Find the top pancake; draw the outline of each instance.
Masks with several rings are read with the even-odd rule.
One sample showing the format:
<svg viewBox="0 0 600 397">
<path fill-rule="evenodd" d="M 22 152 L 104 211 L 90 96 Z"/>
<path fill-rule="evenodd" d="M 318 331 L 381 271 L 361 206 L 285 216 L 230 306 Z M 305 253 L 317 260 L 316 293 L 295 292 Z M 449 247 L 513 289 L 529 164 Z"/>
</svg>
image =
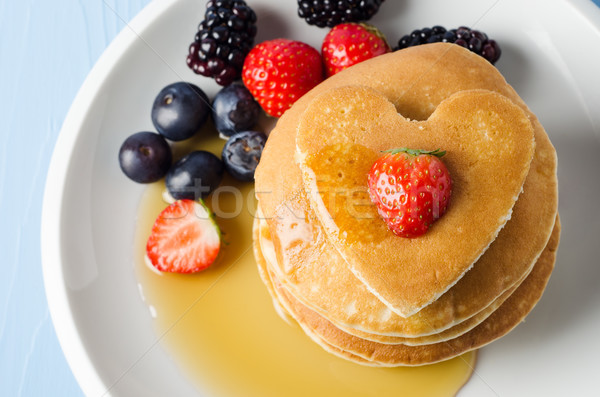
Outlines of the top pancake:
<svg viewBox="0 0 600 397">
<path fill-rule="evenodd" d="M 311 101 L 319 94 L 333 88 L 348 85 L 348 81 L 374 88 L 390 99 L 401 114 L 412 119 L 424 120 L 432 113 L 440 102 L 456 92 L 469 89 L 486 89 L 498 92 L 508 97 L 526 111 L 533 125 L 536 143 L 535 155 L 524 185 L 524 191 L 514 208 L 512 217 L 483 258 L 487 257 L 492 250 L 505 259 L 502 264 L 491 260 L 472 282 L 475 295 L 485 289 L 488 300 L 476 303 L 483 308 L 523 276 L 535 261 L 547 242 L 554 223 L 557 205 L 556 154 L 542 127 L 536 118 L 494 67 L 482 58 L 458 46 L 446 44 L 433 44 L 415 47 L 381 56 L 354 66 L 329 78 L 303 97 L 281 117 L 269 138 L 256 173 L 256 193 L 272 232 L 276 230 L 278 223 L 276 216 L 278 209 L 299 207 L 305 202 L 301 173 L 293 160 L 296 130 L 301 115 Z M 462 315 L 461 305 L 451 295 L 438 310 L 444 310 L 450 318 L 456 312 Z M 505 276 L 503 265 L 511 264 L 511 276 Z M 479 277 L 494 281 L 481 283 Z M 335 290 L 323 293 L 336 294 Z"/>
<path fill-rule="evenodd" d="M 372 89 L 359 86 L 347 86 L 326 91 L 313 100 L 300 118 L 296 135 L 297 161 L 303 171 L 304 186 L 311 200 L 311 205 L 331 242 L 345 259 L 353 273 L 395 313 L 407 317 L 431 303 L 458 281 L 489 246 L 508 219 L 521 190 L 534 153 L 533 129 L 525 112 L 507 98 L 495 92 L 484 90 L 461 91 L 442 101 L 427 121 L 411 121 L 398 114 L 394 106 L 388 99 Z M 447 152 L 443 160 L 453 180 L 451 203 L 447 212 L 422 236 L 412 239 L 398 237 L 390 231 L 369 199 L 367 191 L 367 177 L 372 164 L 382 155 L 382 151 L 399 147 L 430 150 L 441 148 Z M 439 188 L 431 185 L 435 199 Z M 430 172 L 435 177 L 436 169 Z"/>
</svg>

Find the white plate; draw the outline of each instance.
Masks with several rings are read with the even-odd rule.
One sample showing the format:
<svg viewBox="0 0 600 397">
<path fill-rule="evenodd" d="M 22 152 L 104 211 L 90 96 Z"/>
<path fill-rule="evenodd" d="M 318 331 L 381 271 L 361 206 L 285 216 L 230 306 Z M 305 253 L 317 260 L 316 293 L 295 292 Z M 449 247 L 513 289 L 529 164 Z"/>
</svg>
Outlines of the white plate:
<svg viewBox="0 0 600 397">
<path fill-rule="evenodd" d="M 123 138 L 133 132 L 152 128 L 149 113 L 153 97 L 165 84 L 182 79 L 197 82 L 212 96 L 218 87 L 188 70 L 183 59 L 204 10 L 197 0 L 156 0 L 131 22 L 105 52 L 83 85 L 66 119 L 53 155 L 44 198 L 42 233 L 43 270 L 49 306 L 60 342 L 75 375 L 87 395 L 143 396 L 194 395 L 198 393 L 181 374 L 157 340 L 148 309 L 141 300 L 132 266 L 134 226 L 131 221 L 143 188 L 121 177 L 116 154 Z M 438 24 L 450 27 L 469 24 L 487 32 L 501 43 L 503 54 L 497 66 L 541 120 L 557 148 L 559 156 L 560 208 L 563 224 L 563 236 L 556 269 L 542 301 L 526 321 L 510 335 L 483 349 L 473 377 L 460 394 L 466 396 L 505 395 L 596 395 L 600 328 L 600 265 L 600 212 L 594 208 L 600 196 L 600 73 L 600 12 L 590 1 L 456 1 L 449 2 L 388 0 L 372 21 L 392 40 L 416 28 Z M 296 1 L 249 1 L 259 16 L 259 41 L 281 36 L 302 40 L 317 47 L 327 31 L 309 26 L 296 16 Z"/>
</svg>

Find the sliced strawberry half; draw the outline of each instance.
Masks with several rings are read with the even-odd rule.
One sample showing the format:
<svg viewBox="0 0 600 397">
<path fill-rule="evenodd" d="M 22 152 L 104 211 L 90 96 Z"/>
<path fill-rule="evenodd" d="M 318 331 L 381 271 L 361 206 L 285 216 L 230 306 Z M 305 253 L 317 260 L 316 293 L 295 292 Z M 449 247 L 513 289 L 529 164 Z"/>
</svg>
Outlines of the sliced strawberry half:
<svg viewBox="0 0 600 397">
<path fill-rule="evenodd" d="M 149 262 L 158 270 L 164 272 L 187 273 L 197 272 L 208 268 L 216 259 L 220 250 L 221 240 L 220 230 L 211 215 L 209 210 L 204 204 L 191 200 L 185 199 L 176 201 L 162 211 L 156 220 L 146 246 L 146 252 Z"/>
</svg>

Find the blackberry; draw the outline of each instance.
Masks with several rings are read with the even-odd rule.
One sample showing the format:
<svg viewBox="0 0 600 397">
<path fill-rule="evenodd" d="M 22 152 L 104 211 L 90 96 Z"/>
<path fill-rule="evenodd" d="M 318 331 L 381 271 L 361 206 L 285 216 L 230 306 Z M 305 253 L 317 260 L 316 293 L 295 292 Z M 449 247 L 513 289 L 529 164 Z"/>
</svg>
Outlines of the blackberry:
<svg viewBox="0 0 600 397">
<path fill-rule="evenodd" d="M 310 25 L 315 25 L 318 27 L 333 27 L 339 24 L 349 22 L 359 22 L 369 20 L 379 9 L 384 0 L 298 0 L 298 15 L 305 20 Z"/>
<path fill-rule="evenodd" d="M 223 86 L 229 85 L 235 80 L 240 78 L 245 57 L 252 47 L 257 30 L 256 25 L 256 13 L 242 0 L 209 0 L 206 5 L 204 20 L 200 23 L 194 41 L 189 47 L 189 53 L 187 57 L 187 64 L 195 73 L 205 76 L 214 78 L 217 83 Z"/>
<path fill-rule="evenodd" d="M 495 40 L 489 39 L 485 33 L 462 26 L 456 29 L 447 30 L 441 26 L 437 25 L 430 28 L 428 27 L 422 29 L 418 29 L 409 34 L 404 36 L 399 40 L 398 45 L 394 50 L 401 49 L 422 44 L 437 42 L 447 42 L 460 45 L 481 56 L 493 64 L 498 60 L 501 54 L 501 49 Z"/>
</svg>

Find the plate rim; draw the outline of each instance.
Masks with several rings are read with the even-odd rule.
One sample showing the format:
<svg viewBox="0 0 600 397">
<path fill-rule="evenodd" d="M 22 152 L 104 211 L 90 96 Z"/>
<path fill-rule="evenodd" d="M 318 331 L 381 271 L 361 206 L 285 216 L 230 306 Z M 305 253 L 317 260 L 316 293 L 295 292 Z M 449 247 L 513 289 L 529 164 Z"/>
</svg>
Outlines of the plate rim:
<svg viewBox="0 0 600 397">
<path fill-rule="evenodd" d="M 156 21 L 162 14 L 182 0 L 152 0 L 130 22 L 124 21 L 125 25 L 103 52 L 91 69 L 77 93 L 66 115 L 55 144 L 48 169 L 43 196 L 40 234 L 42 272 L 46 298 L 51 318 L 61 349 L 74 376 L 85 395 L 111 395 L 110 388 L 101 377 L 92 360 L 77 326 L 70 303 L 63 265 L 62 247 L 62 207 L 69 166 L 72 160 L 72 153 L 91 105 L 97 97 L 106 79 L 122 56 L 140 39 L 140 35 Z"/>
</svg>

